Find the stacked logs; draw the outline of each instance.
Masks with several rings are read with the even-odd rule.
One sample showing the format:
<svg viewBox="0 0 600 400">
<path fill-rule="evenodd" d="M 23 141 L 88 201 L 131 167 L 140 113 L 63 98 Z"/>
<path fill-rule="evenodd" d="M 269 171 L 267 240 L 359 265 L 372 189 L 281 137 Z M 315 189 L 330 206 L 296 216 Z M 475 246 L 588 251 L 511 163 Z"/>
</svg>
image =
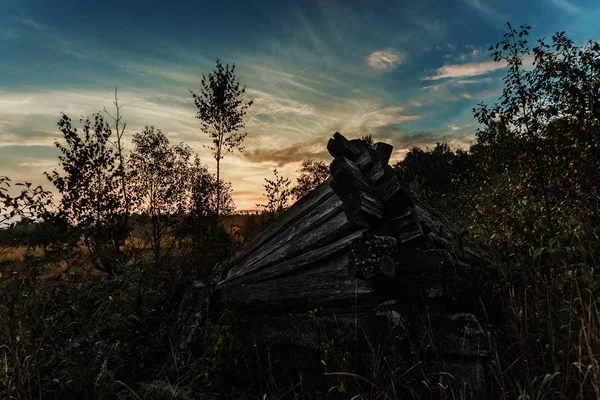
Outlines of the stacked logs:
<svg viewBox="0 0 600 400">
<path fill-rule="evenodd" d="M 267 350 L 270 358 L 280 364 L 270 366 L 288 377 L 297 377 L 299 372 L 321 371 L 320 356 L 324 333 L 354 332 L 357 352 L 368 358 L 371 351 L 366 345 L 359 350 L 357 330 L 361 330 L 369 343 L 379 341 L 385 344 L 384 353 L 389 368 L 402 375 L 418 360 L 424 380 L 453 385 L 468 398 L 485 398 L 484 366 L 487 356 L 483 332 L 476 318 L 465 310 L 460 275 L 475 264 L 489 262 L 486 252 L 437 212 L 410 195 L 396 172 L 389 164 L 393 146 L 385 143 L 368 144 L 361 140 L 348 140 L 337 131 L 326 147 L 334 159 L 330 165 L 331 176 L 325 183 L 301 199 L 233 256 L 216 268 L 188 325 L 180 335 L 180 350 L 188 349 L 194 345 L 194 332 L 198 332 L 206 309 L 215 315 L 227 307 L 235 312 L 244 342 Z"/>
</svg>

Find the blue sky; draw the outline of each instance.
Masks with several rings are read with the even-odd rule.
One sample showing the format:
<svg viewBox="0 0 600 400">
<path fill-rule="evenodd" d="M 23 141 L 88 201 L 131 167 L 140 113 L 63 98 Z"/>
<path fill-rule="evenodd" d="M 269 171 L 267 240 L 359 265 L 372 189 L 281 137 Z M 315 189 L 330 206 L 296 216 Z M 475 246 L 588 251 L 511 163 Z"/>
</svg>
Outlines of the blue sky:
<svg viewBox="0 0 600 400">
<path fill-rule="evenodd" d="M 213 70 L 217 56 L 227 63 L 236 63 L 237 76 L 255 103 L 247 117 L 245 154 L 228 155 L 222 162 L 224 178 L 233 182 L 234 198 L 239 209 L 249 209 L 262 200 L 263 178 L 271 175 L 274 166 L 293 179 L 302 159 L 311 158 L 329 161 L 325 148 L 328 138 L 337 130 L 349 137 L 370 134 L 395 146 L 394 158 L 399 161 L 410 146 L 433 146 L 438 140 L 465 147 L 473 138 L 477 127 L 470 111 L 479 101 L 493 102 L 502 90 L 503 65 L 492 62 L 486 49 L 501 39 L 508 21 L 517 26 L 524 23 L 532 25 L 531 42 L 563 30 L 577 42 L 600 39 L 600 3 L 596 0 L 545 0 L 299 1 L 212 2 L 170 1 L 77 1 L 1 0 L 0 7 L 0 174 L 50 187 L 41 172 L 57 167 L 54 139 L 61 139 L 56 124 L 63 111 L 75 120 L 105 107 L 110 109 L 115 86 L 119 86 L 119 97 L 127 127 L 126 138 L 150 124 L 162 129 L 173 143 L 184 141 L 194 148 L 212 169 L 215 163 L 203 146 L 210 141 L 200 131 L 189 89 L 199 91 L 201 74 Z"/>
</svg>

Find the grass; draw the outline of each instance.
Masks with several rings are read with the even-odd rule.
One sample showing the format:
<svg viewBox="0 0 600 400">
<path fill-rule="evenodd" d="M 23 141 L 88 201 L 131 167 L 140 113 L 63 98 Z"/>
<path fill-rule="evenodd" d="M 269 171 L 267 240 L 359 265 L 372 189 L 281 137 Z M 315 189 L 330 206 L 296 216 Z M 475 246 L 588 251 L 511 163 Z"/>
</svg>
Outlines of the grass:
<svg viewBox="0 0 600 400">
<path fill-rule="evenodd" d="M 314 372 L 320 377 L 317 387 L 305 373 L 290 380 L 279 380 L 268 347 L 260 356 L 255 348 L 246 346 L 236 335 L 234 314 L 225 314 L 206 323 L 202 354 L 181 355 L 170 340 L 181 306 L 175 276 L 185 276 L 187 265 L 185 249 L 177 247 L 174 241 L 165 247 L 174 249 L 159 261 L 153 260 L 152 250 L 141 238 L 134 238 L 126 243 L 131 250 L 126 279 L 113 279 L 94 270 L 83 247 L 76 249 L 66 258 L 45 259 L 43 252 L 22 246 L 6 250 L 0 259 L 2 274 L 11 278 L 1 283 L 0 332 L 0 398 L 22 399 L 37 398 L 107 399 L 116 397 L 136 399 L 193 399 L 195 393 L 212 393 L 224 398 L 318 399 L 416 399 L 420 398 L 463 399 L 467 395 L 450 373 L 432 373 L 429 363 L 432 359 L 443 362 L 435 352 L 435 343 L 428 345 L 429 358 L 422 357 L 426 349 L 414 342 L 415 357 L 399 370 L 392 369 L 384 351 L 386 341 L 375 342 L 359 329 L 345 331 L 346 337 L 338 337 L 314 318 L 320 337 L 321 366 Z M 516 268 L 511 263 L 498 264 L 495 277 L 483 274 L 488 288 L 480 293 L 480 320 L 484 322 L 489 350 L 489 390 L 491 399 L 600 399 L 600 280 L 594 262 L 579 263 L 565 261 L 545 268 L 537 262 L 531 268 Z M 173 373 L 164 370 L 165 359 L 184 358 Z M 357 339 L 367 348 L 367 356 L 359 356 L 356 350 Z M 107 349 L 98 364 L 92 361 L 101 349 Z M 31 264 L 32 268 L 20 274 L 12 274 Z M 241 381 L 231 377 L 243 376 Z"/>
</svg>

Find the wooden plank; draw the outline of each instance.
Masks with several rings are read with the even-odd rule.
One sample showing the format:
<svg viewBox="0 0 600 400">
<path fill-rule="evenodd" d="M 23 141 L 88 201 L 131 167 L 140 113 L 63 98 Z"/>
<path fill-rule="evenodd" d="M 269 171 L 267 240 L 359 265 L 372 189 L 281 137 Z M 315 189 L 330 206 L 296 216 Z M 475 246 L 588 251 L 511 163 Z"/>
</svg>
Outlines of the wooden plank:
<svg viewBox="0 0 600 400">
<path fill-rule="evenodd" d="M 348 220 L 359 226 L 367 228 L 376 225 L 382 220 L 384 211 L 383 205 L 379 200 L 368 194 L 357 189 L 350 190 L 345 186 L 334 180 L 331 184 L 332 188 L 343 202 L 343 206 L 344 212 Z"/>
<path fill-rule="evenodd" d="M 414 202 L 411 195 L 403 188 L 395 171 L 391 168 L 386 171 L 385 177 L 377 184 L 375 188 L 378 198 L 384 203 L 385 211 L 385 219 L 388 220 L 394 218 L 398 215 L 405 213 L 406 210 L 414 205 Z"/>
<path fill-rule="evenodd" d="M 375 149 L 369 148 L 360 155 L 355 162 L 356 165 L 360 170 L 364 176 L 371 184 L 375 184 L 383 178 L 385 174 L 385 170 L 379 158 L 379 155 Z"/>
<path fill-rule="evenodd" d="M 278 218 L 270 224 L 257 236 L 225 262 L 224 269 L 226 270 L 237 264 L 239 264 L 249 257 L 260 248 L 266 242 L 278 234 L 304 217 L 306 213 L 323 203 L 336 196 L 330 186 L 331 178 L 329 178 L 313 191 L 305 196 L 293 205 Z"/>
<path fill-rule="evenodd" d="M 350 307 L 356 303 L 371 302 L 375 300 L 375 290 L 369 282 L 356 279 L 336 273 L 326 273 L 312 274 L 308 273 L 273 280 L 223 287 L 218 290 L 223 300 L 231 307 L 244 313 L 261 313 L 276 314 L 291 310 L 297 310 L 307 311 L 309 306 L 331 306 Z M 346 253 L 335 260 L 340 268 L 347 268 L 348 256 Z"/>
<path fill-rule="evenodd" d="M 388 165 L 393 150 L 393 146 L 386 143 L 380 142 L 378 142 L 373 145 L 373 147 L 379 154 L 379 159 L 383 165 Z"/>
<path fill-rule="evenodd" d="M 352 161 L 344 157 L 340 157 L 333 160 L 330 167 L 332 178 L 339 185 L 339 190 L 350 192 L 358 190 L 371 194 L 375 194 L 375 190 L 371 183 L 364 177 L 359 167 Z M 336 190 L 336 194 L 340 197 L 340 193 Z"/>
<path fill-rule="evenodd" d="M 263 245 L 249 257 L 240 264 L 234 266 L 227 275 L 227 279 L 233 279 L 247 274 L 255 270 L 276 262 L 283 258 L 293 256 L 302 251 L 306 251 L 317 242 L 321 241 L 324 246 L 323 240 L 335 240 L 341 232 L 348 229 L 351 225 L 342 212 L 342 202 L 334 196 L 319 205 L 307 214 L 299 221 L 286 229 Z"/>
<path fill-rule="evenodd" d="M 329 141 L 327 145 L 327 149 L 331 155 L 335 158 L 340 157 L 344 157 L 354 161 L 362 152 L 364 150 L 356 143 L 351 142 L 338 132 L 337 131 Z"/>
<path fill-rule="evenodd" d="M 241 283 L 250 283 L 268 280 L 301 272 L 307 269 L 312 269 L 316 266 L 321 272 L 328 268 L 327 261 L 341 252 L 345 251 L 350 248 L 352 242 L 363 235 L 364 230 L 358 230 L 335 242 L 289 259 L 277 263 L 270 266 L 253 271 L 248 274 L 235 279 L 227 279 L 219 283 L 219 287 L 229 286 Z"/>
<path fill-rule="evenodd" d="M 344 213 L 339 212 L 332 218 L 326 220 L 321 224 L 302 235 L 286 241 L 286 244 L 280 246 L 272 249 L 270 253 L 257 264 L 250 268 L 256 268 L 256 265 L 263 268 L 282 260 L 287 259 L 319 247 L 324 246 L 342 237 L 347 235 L 356 229 L 355 225 L 348 221 Z"/>
</svg>

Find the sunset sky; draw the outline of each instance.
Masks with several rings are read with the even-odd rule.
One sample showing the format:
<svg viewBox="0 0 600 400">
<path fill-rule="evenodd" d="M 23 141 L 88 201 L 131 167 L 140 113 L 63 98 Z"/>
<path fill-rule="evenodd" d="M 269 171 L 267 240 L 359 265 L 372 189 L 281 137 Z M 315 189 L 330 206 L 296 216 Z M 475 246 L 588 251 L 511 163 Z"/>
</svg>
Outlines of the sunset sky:
<svg viewBox="0 0 600 400">
<path fill-rule="evenodd" d="M 115 86 L 119 86 L 119 97 L 127 127 L 126 138 L 150 124 L 162 130 L 174 144 L 183 141 L 196 150 L 213 171 L 216 163 L 202 146 L 210 141 L 201 131 L 189 90 L 199 91 L 201 75 L 213 70 L 217 56 L 227 63 L 236 63 L 237 76 L 255 103 L 247 115 L 245 153 L 229 155 L 222 161 L 222 177 L 232 182 L 237 209 L 246 210 L 263 201 L 263 178 L 270 177 L 275 166 L 294 181 L 301 159 L 312 158 L 329 162 L 325 144 L 336 130 L 350 138 L 368 134 L 394 145 L 396 161 L 412 146 L 431 146 L 442 140 L 454 146 L 469 144 L 477 127 L 471 110 L 479 101 L 494 102 L 502 90 L 503 65 L 492 62 L 486 49 L 502 39 L 507 20 L 517 26 L 524 23 L 532 25 L 531 42 L 563 30 L 579 44 L 589 39 L 600 40 L 600 2 L 596 0 L 545 0 L 295 1 L 136 1 L 0 0 L 0 173 L 16 181 L 26 180 L 52 188 L 41 172 L 56 169 L 58 151 L 52 143 L 62 137 L 56 126 L 62 111 L 75 120 L 106 107 L 111 110 Z"/>
</svg>

